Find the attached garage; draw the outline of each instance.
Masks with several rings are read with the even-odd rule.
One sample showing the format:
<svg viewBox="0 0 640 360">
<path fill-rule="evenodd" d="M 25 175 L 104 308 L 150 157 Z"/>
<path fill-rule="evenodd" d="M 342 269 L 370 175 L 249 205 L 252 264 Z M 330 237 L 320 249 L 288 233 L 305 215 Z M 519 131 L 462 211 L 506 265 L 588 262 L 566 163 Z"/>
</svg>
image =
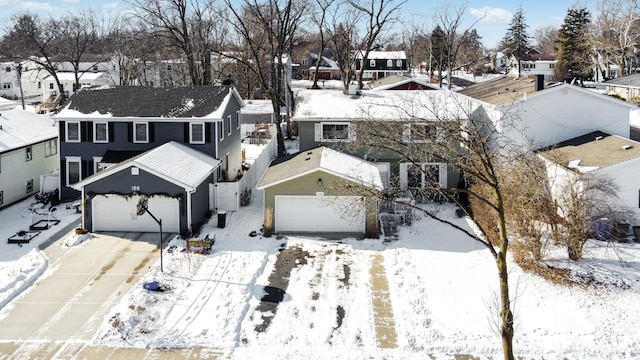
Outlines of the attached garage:
<svg viewBox="0 0 640 360">
<path fill-rule="evenodd" d="M 277 160 L 271 165 L 257 185 L 258 189 L 264 190 L 265 229 L 267 233 L 299 233 L 323 236 L 332 235 L 349 235 L 369 237 L 379 237 L 379 228 L 377 210 L 377 195 L 383 188 L 379 170 L 376 166 L 359 158 L 324 147 L 320 147 L 300 153 L 287 159 Z"/>
<path fill-rule="evenodd" d="M 177 142 L 172 141 L 107 168 L 73 185 L 75 189 L 80 190 L 82 194 L 82 226 L 92 232 L 104 231 L 159 232 L 159 225 L 150 214 L 162 221 L 162 232 L 183 234 L 190 232 L 195 224 L 200 223 L 209 214 L 209 188 L 216 170 L 220 166 L 220 161 Z M 147 207 L 148 213 L 131 218 L 142 195 L 148 199 Z"/>
<path fill-rule="evenodd" d="M 148 213 L 134 218 L 130 215 L 135 212 L 138 201 L 140 197 L 136 195 L 130 196 L 114 195 L 98 195 L 93 198 L 92 203 L 93 231 L 110 231 L 117 228 L 120 231 L 143 232 L 155 232 L 159 231 L 159 225 Z M 162 220 L 162 228 L 163 232 L 167 232 L 180 233 L 180 224 L 179 203 L 176 198 L 157 196 L 152 196 L 148 198 L 148 209 L 155 217 Z"/>
<path fill-rule="evenodd" d="M 365 203 L 362 197 L 352 196 L 296 196 L 276 195 L 275 200 L 275 217 L 276 221 L 275 232 L 316 232 L 359 233 L 365 233 Z"/>
</svg>

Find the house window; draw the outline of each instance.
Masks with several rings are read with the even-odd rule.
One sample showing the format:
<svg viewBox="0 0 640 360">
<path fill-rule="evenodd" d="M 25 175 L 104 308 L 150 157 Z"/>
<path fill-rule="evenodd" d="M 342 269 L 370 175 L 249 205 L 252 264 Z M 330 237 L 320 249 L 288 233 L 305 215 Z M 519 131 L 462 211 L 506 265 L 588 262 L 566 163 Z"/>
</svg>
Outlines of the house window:
<svg viewBox="0 0 640 360">
<path fill-rule="evenodd" d="M 219 139 L 222 140 L 224 139 L 224 126 L 223 122 L 219 122 L 217 128 L 218 126 Z"/>
<path fill-rule="evenodd" d="M 226 125 L 228 133 L 226 134 L 231 135 L 232 131 L 231 120 L 231 115 L 228 115 L 226 119 Z"/>
<path fill-rule="evenodd" d="M 11 83 L 3 83 L 2 85 L 3 89 L 11 89 Z"/>
<path fill-rule="evenodd" d="M 134 139 L 133 137 L 134 143 L 148 143 L 148 123 L 144 122 L 134 122 Z"/>
<path fill-rule="evenodd" d="M 555 69 L 555 63 L 551 63 L 550 65 L 549 63 L 549 68 L 551 69 Z"/>
<path fill-rule="evenodd" d="M 98 66 L 96 65 L 93 66 L 93 71 L 98 71 Z"/>
<path fill-rule="evenodd" d="M 69 185 L 77 183 L 81 180 L 81 157 L 66 157 L 66 184 Z"/>
<path fill-rule="evenodd" d="M 330 142 L 345 142 L 354 140 L 354 129 L 350 123 L 320 123 L 316 124 L 315 133 L 315 140 L 321 142 L 319 141 Z"/>
<path fill-rule="evenodd" d="M 3 204 L 3 191 L 0 191 L 0 204 Z"/>
<path fill-rule="evenodd" d="M 49 84 L 49 89 L 52 90 L 54 89 L 54 84 L 52 83 Z"/>
<path fill-rule="evenodd" d="M 204 123 L 191 123 L 190 126 L 190 143 L 198 144 L 202 144 L 205 143 L 205 130 Z"/>
<path fill-rule="evenodd" d="M 66 137 L 65 141 L 68 142 L 80 142 L 80 123 L 78 122 L 66 122 Z"/>
<path fill-rule="evenodd" d="M 404 124 L 403 129 L 403 142 L 423 143 L 429 141 L 436 140 L 437 136 L 437 128 L 434 124 L 420 123 L 418 124 Z"/>
<path fill-rule="evenodd" d="M 32 148 L 31 146 L 27 146 L 25 149 L 25 160 L 28 161 L 32 160 L 32 156 L 33 156 L 32 152 Z"/>
<path fill-rule="evenodd" d="M 371 68 L 375 68 L 376 64 L 376 60 L 375 59 L 371 59 L 369 60 L 370 62 L 370 66 Z"/>
<path fill-rule="evenodd" d="M 33 192 L 33 179 L 30 179 L 25 182 L 26 187 L 26 194 L 31 194 L 29 193 Z"/>
<path fill-rule="evenodd" d="M 37 87 L 39 89 L 41 89 L 42 85 L 41 82 L 38 82 Z"/>
<path fill-rule="evenodd" d="M 308 60 L 307 58 L 303 58 L 302 61 L 302 65 L 304 66 L 308 65 Z"/>
<path fill-rule="evenodd" d="M 240 111 L 236 111 L 236 129 L 240 129 L 240 118 L 241 114 L 240 116 Z"/>
<path fill-rule="evenodd" d="M 10 67 L 6 67 L 5 70 L 7 73 L 11 72 L 11 68 Z"/>
<path fill-rule="evenodd" d="M 106 122 L 94 122 L 94 142 L 97 143 L 107 143 L 108 141 L 108 123 Z"/>
<path fill-rule="evenodd" d="M 401 68 L 402 68 L 402 61 L 403 60 L 399 59 L 397 60 L 396 61 L 396 67 Z"/>
<path fill-rule="evenodd" d="M 447 188 L 446 164 L 442 163 L 424 163 L 420 164 L 406 163 L 400 163 L 400 177 L 401 187 L 411 189 L 438 188 L 436 187 Z"/>
<path fill-rule="evenodd" d="M 57 154 L 57 139 L 52 139 L 45 142 L 45 157 L 46 157 Z"/>
</svg>

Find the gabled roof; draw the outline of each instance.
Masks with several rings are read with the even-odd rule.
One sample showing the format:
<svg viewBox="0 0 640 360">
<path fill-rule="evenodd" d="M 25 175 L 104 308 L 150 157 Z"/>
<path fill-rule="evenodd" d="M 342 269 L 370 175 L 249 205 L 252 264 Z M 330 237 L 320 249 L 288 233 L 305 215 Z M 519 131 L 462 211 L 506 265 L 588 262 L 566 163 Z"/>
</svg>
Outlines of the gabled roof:
<svg viewBox="0 0 640 360">
<path fill-rule="evenodd" d="M 397 59 L 403 60 L 407 58 L 405 51 L 370 51 L 367 57 L 370 60 L 374 59 L 378 59 L 389 60 L 387 59 L 395 60 L 399 60 Z M 356 53 L 355 58 L 358 59 L 362 58 L 365 52 L 359 49 Z"/>
<path fill-rule="evenodd" d="M 384 189 L 379 170 L 376 166 L 362 159 L 330 149 L 326 147 L 319 147 L 310 150 L 298 153 L 283 161 L 274 162 L 267 170 L 257 185 L 257 189 L 264 189 L 308 174 L 317 171 L 322 171 L 359 184 L 379 190 Z"/>
<path fill-rule="evenodd" d="M 326 70 L 340 70 L 339 66 L 338 65 L 334 60 L 330 59 L 325 56 L 321 56 L 323 61 L 319 69 Z M 311 51 L 310 56 L 314 62 L 310 68 L 311 70 L 315 70 L 315 62 L 318 58 L 318 54 L 312 53 Z"/>
<path fill-rule="evenodd" d="M 200 86 L 166 87 L 119 86 L 96 89 L 86 89 L 73 94 L 65 106 L 56 116 L 60 118 L 97 117 L 113 117 L 166 118 L 205 118 L 220 119 L 224 108 L 229 98 L 234 95 L 242 106 L 243 102 L 234 87 L 226 86 Z"/>
<path fill-rule="evenodd" d="M 607 85 L 611 85 L 627 87 L 640 87 L 640 73 L 633 73 L 624 76 L 605 81 L 604 84 Z"/>
<path fill-rule="evenodd" d="M 0 110 L 0 152 L 3 152 L 20 148 L 47 140 L 53 139 L 58 137 L 58 129 L 54 121 L 46 115 L 39 115 L 32 112 L 20 109 Z"/>
<path fill-rule="evenodd" d="M 212 174 L 219 165 L 220 161 L 205 154 L 175 141 L 171 141 L 134 157 L 107 168 L 88 177 L 77 183 L 72 185 L 73 189 L 80 190 L 85 186 L 127 168 L 137 167 L 163 179 L 182 187 L 187 191 L 193 191 L 208 177 Z"/>
<path fill-rule="evenodd" d="M 425 90 L 441 90 L 438 86 L 431 84 L 425 82 L 418 79 L 404 76 L 396 74 L 392 74 L 379 79 L 368 82 L 368 86 L 373 89 L 383 90 L 390 89 L 395 87 L 404 85 L 408 83 L 414 83 Z"/>
<path fill-rule="evenodd" d="M 610 166 L 630 160 L 640 158 L 640 143 L 635 141 L 618 136 L 612 135 L 599 131 L 595 131 L 585 135 L 561 142 L 538 152 L 539 155 L 552 161 L 560 161 L 562 165 L 569 168 L 573 168 L 581 172 L 587 172 Z"/>
<path fill-rule="evenodd" d="M 296 99 L 297 105 L 292 120 L 297 121 L 318 121 L 355 120 L 406 121 L 425 120 L 429 121 L 446 120 L 455 120 L 467 117 L 458 101 L 454 93 L 447 90 L 432 91 L 428 90 L 362 90 L 359 95 L 346 95 L 340 90 L 311 90 L 304 89 L 296 91 Z"/>
<path fill-rule="evenodd" d="M 88 81 L 95 80 L 103 76 L 109 76 L 106 72 L 97 71 L 99 72 L 89 71 L 84 72 L 79 72 L 80 80 Z M 75 81 L 75 76 L 74 72 L 57 72 L 56 75 L 59 81 Z M 44 75 L 43 80 L 54 80 L 52 75 L 49 74 L 45 76 Z"/>
</svg>

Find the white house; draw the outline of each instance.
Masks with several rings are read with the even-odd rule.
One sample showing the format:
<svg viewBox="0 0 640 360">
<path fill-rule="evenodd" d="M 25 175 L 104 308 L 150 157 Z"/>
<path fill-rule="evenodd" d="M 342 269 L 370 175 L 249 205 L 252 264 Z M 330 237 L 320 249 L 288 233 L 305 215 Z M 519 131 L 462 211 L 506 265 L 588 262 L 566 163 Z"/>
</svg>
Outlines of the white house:
<svg viewBox="0 0 640 360">
<path fill-rule="evenodd" d="M 520 60 L 520 71 L 518 65 L 518 60 L 512 55 L 508 60 L 506 66 L 509 75 L 513 76 L 530 77 L 530 76 L 543 75 L 545 81 L 552 81 L 554 78 L 554 70 L 557 62 L 556 55 L 535 53 L 533 52 L 528 54 Z"/>
<path fill-rule="evenodd" d="M 54 121 L 47 116 L 34 114 L 33 112 L 16 108 L 14 102 L 2 101 L 0 105 L 0 209 L 21 200 L 38 192 L 40 188 L 40 177 L 58 169 L 58 130 Z"/>
<path fill-rule="evenodd" d="M 580 87 L 564 83 L 547 86 L 541 78 L 517 78 L 505 76 L 468 87 L 458 92 L 461 97 L 461 102 L 469 113 L 483 118 L 498 132 L 506 136 L 516 144 L 528 150 L 542 148 L 597 130 L 629 139 L 630 119 L 638 114 L 638 107 L 627 102 Z"/>
<path fill-rule="evenodd" d="M 20 95 L 20 83 L 18 75 L 18 64 L 14 62 L 0 62 L 0 96 L 10 99 L 17 99 Z"/>
<path fill-rule="evenodd" d="M 557 200 L 562 198 L 563 189 L 568 185 L 578 186 L 592 176 L 609 178 L 617 187 L 617 202 L 628 210 L 628 217 L 634 225 L 640 225 L 640 162 L 640 143 L 626 138 L 601 132 L 593 132 L 556 144 L 547 150 L 539 152 L 539 156 L 545 160 L 552 192 Z"/>
</svg>

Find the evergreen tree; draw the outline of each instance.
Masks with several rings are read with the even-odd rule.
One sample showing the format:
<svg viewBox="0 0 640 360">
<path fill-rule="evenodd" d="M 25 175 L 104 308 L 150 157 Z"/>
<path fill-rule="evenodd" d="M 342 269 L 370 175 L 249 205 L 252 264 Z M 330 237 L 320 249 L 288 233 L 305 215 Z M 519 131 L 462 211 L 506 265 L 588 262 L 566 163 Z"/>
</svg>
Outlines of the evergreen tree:
<svg viewBox="0 0 640 360">
<path fill-rule="evenodd" d="M 593 76 L 592 63 L 590 55 L 591 51 L 588 35 L 588 28 L 591 21 L 589 11 L 585 8 L 570 8 L 565 19 L 563 24 L 558 32 L 558 39 L 556 40 L 557 60 L 557 64 L 554 73 L 556 80 L 561 81 L 568 79 L 578 79 L 582 87 L 585 79 L 589 79 Z"/>
<path fill-rule="evenodd" d="M 500 46 L 507 57 L 514 56 L 518 63 L 518 76 L 521 76 L 521 61 L 528 53 L 530 47 L 529 43 L 531 39 L 527 32 L 528 25 L 526 23 L 523 9 L 521 5 L 513 17 L 505 35 L 501 41 Z"/>
<path fill-rule="evenodd" d="M 434 29 L 431 34 L 430 39 L 431 43 L 430 50 L 430 60 L 432 65 L 431 70 L 433 73 L 433 69 L 437 69 L 438 73 L 439 86 L 442 87 L 443 79 L 442 75 L 448 64 L 447 59 L 448 58 L 446 45 L 445 40 L 446 34 L 438 24 Z M 429 76 L 433 76 L 430 73 Z"/>
</svg>

